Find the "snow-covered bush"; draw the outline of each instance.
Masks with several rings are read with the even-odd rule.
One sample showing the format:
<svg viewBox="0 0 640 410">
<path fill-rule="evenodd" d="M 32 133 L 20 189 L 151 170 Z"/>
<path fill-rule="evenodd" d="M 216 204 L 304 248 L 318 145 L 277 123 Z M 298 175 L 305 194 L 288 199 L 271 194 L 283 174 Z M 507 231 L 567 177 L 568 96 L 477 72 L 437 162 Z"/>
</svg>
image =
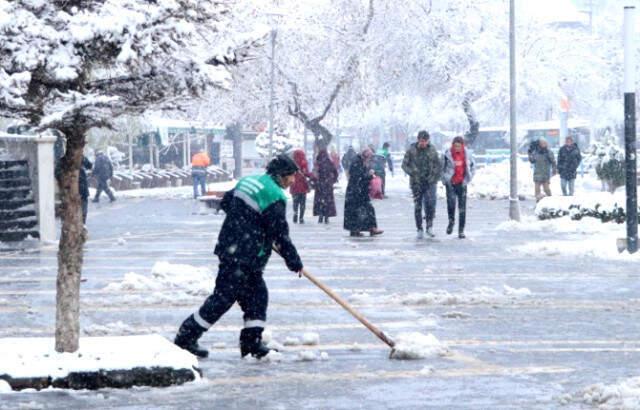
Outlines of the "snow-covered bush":
<svg viewBox="0 0 640 410">
<path fill-rule="evenodd" d="M 541 220 L 557 218 L 569 215 L 572 220 L 579 220 L 585 217 L 590 217 L 598 219 L 604 222 L 610 222 L 623 223 L 626 217 L 625 208 L 626 200 L 623 195 L 612 195 L 608 193 L 597 192 L 572 197 L 558 196 L 546 197 L 540 200 L 537 205 L 535 211 L 536 216 Z"/>
<path fill-rule="evenodd" d="M 609 138 L 602 142 L 596 142 L 589 147 L 588 154 L 585 159 L 585 163 L 589 166 L 595 168 L 597 177 L 606 184 L 607 190 L 612 193 L 619 187 L 625 185 L 624 152 L 615 142 L 615 138 Z"/>
</svg>

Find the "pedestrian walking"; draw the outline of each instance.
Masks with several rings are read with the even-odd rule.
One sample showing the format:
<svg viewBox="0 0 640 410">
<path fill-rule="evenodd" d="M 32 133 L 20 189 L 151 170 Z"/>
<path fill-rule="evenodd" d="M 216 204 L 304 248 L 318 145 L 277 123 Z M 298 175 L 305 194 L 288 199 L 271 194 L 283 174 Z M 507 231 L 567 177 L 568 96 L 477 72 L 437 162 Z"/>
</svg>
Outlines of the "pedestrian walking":
<svg viewBox="0 0 640 410">
<path fill-rule="evenodd" d="M 564 196 L 574 196 L 575 180 L 577 176 L 577 170 L 581 162 L 582 158 L 579 147 L 574 142 L 572 137 L 568 136 L 565 140 L 565 145 L 559 149 L 557 165 L 561 181 L 561 189 Z"/>
<path fill-rule="evenodd" d="M 466 222 L 466 212 L 467 186 L 471 181 L 473 177 L 475 169 L 475 163 L 473 157 L 464 145 L 464 137 L 458 136 L 453 139 L 452 144 L 450 149 L 445 150 L 443 164 L 443 181 L 445 185 L 446 192 L 448 219 L 448 224 L 446 230 L 447 235 L 452 234 L 455 223 L 455 218 L 456 202 L 458 209 L 458 236 L 461 240 L 465 238 L 464 230 Z"/>
<path fill-rule="evenodd" d="M 318 217 L 318 223 L 329 224 L 329 217 L 335 217 L 337 214 L 333 189 L 333 185 L 338 181 L 338 172 L 326 149 L 320 149 L 314 167 L 314 175 L 315 189 L 313 215 Z"/>
<path fill-rule="evenodd" d="M 386 197 L 386 168 L 388 167 L 393 176 L 393 162 L 389 150 L 390 144 L 386 141 L 381 148 L 377 151 L 373 159 L 373 165 L 372 167 L 376 175 L 381 178 L 382 184 L 382 193 L 383 197 Z"/>
<path fill-rule="evenodd" d="M 346 175 L 347 179 L 349 179 L 349 172 L 351 164 L 357 155 L 357 154 L 353 146 L 348 146 L 345 153 L 342 158 L 341 163 Z"/>
<path fill-rule="evenodd" d="M 283 258 L 289 270 L 301 274 L 303 265 L 296 249 L 289 236 L 289 229 L 286 219 L 286 196 L 284 190 L 292 185 L 298 168 L 293 160 L 285 155 L 279 155 L 268 163 L 265 174 L 245 177 L 239 180 L 235 188 L 224 195 L 221 206 L 226 216 L 220 231 L 214 253 L 218 256 L 220 263 L 214 291 L 197 311 L 188 317 L 179 328 L 173 343 L 199 357 L 208 357 L 208 351 L 198 345 L 198 339 L 237 301 L 244 314 L 244 327 L 240 333 L 240 349 L 242 358 L 248 354 L 260 359 L 271 351 L 262 341 L 262 334 L 266 323 L 268 300 L 268 290 L 262 275 L 274 245 Z"/>
<path fill-rule="evenodd" d="M 557 173 L 557 167 L 554 154 L 548 147 L 547 139 L 541 138 L 537 141 L 537 144 L 533 144 L 529 151 L 529 160 L 533 165 L 533 178 L 535 187 L 534 192 L 537 201 L 543 198 L 542 191 L 543 189 L 546 196 L 551 196 L 550 183 L 551 177 Z"/>
<path fill-rule="evenodd" d="M 306 205 L 306 197 L 310 190 L 308 179 L 313 178 L 313 175 L 309 172 L 307 159 L 305 153 L 301 148 L 293 152 L 293 159 L 297 166 L 299 171 L 295 173 L 295 179 L 290 188 L 290 192 L 293 200 L 293 222 L 296 223 L 304 224 L 304 217 Z"/>
<path fill-rule="evenodd" d="M 95 196 L 92 202 L 98 203 L 100 195 L 104 191 L 110 199 L 110 202 L 114 202 L 116 199 L 109 186 L 109 181 L 113 174 L 113 167 L 109 158 L 101 151 L 97 151 L 93 169 L 93 175 L 96 179 L 97 183 L 97 188 Z"/>
<path fill-rule="evenodd" d="M 437 200 L 437 182 L 441 179 L 442 168 L 441 161 L 438 153 L 434 146 L 430 142 L 430 136 L 427 131 L 423 130 L 418 133 L 417 142 L 411 145 L 405 154 L 402 165 L 402 170 L 410 176 L 410 186 L 414 200 L 414 213 L 418 239 L 422 239 L 424 236 L 422 220 L 426 219 L 426 234 L 430 237 L 434 237 L 433 228 L 433 223 L 435 216 Z"/>
<path fill-rule="evenodd" d="M 202 196 L 206 195 L 207 190 L 206 188 L 207 168 L 210 164 L 210 159 L 208 155 L 204 149 L 201 149 L 198 153 L 194 154 L 191 160 L 191 172 L 193 183 L 193 197 L 195 200 L 198 196 L 198 187 L 200 187 L 201 194 Z"/>
<path fill-rule="evenodd" d="M 371 203 L 371 199 L 369 195 L 369 185 L 373 175 L 373 170 L 369 169 L 373 153 L 368 147 L 362 153 L 355 156 L 350 166 L 348 183 L 345 197 L 344 220 L 344 229 L 350 232 L 350 236 L 355 237 L 363 236 L 361 232 L 369 232 L 372 237 L 383 233 L 377 226 L 375 211 Z"/>
<path fill-rule="evenodd" d="M 88 200 L 90 195 L 89 188 L 89 184 L 88 180 L 87 171 L 90 171 L 92 169 L 93 165 L 89 159 L 83 155 L 82 163 L 79 172 L 79 191 L 81 200 L 81 204 L 83 220 L 83 224 L 87 225 L 86 224 L 88 213 Z"/>
</svg>

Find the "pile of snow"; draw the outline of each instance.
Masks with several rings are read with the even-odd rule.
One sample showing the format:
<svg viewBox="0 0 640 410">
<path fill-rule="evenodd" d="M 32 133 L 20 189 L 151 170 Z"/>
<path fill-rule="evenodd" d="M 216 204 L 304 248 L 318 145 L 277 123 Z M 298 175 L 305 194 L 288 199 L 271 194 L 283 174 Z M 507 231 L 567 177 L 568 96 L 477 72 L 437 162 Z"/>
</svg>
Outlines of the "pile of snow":
<svg viewBox="0 0 640 410">
<path fill-rule="evenodd" d="M 605 192 L 598 192 L 582 193 L 576 196 L 569 197 L 559 196 L 546 197 L 539 201 L 534 212 L 540 220 L 546 219 L 557 218 L 568 215 L 572 219 L 579 220 L 585 217 L 593 217 L 605 222 L 613 221 L 619 223 L 623 223 L 625 219 L 626 198 L 624 191 L 613 194 Z"/>
<path fill-rule="evenodd" d="M 400 360 L 412 360 L 423 359 L 438 356 L 446 355 L 449 349 L 431 334 L 425 335 L 417 332 L 401 333 L 395 339 L 395 345 L 391 353 L 390 358 Z"/>
<path fill-rule="evenodd" d="M 136 333 L 135 329 L 121 321 L 117 321 L 104 325 L 94 324 L 87 326 L 83 328 L 83 332 L 85 335 L 92 336 L 117 335 L 130 335 Z"/>
<path fill-rule="evenodd" d="M 618 410 L 629 409 L 636 409 L 640 408 L 640 377 L 636 377 L 623 380 L 616 384 L 610 385 L 605 385 L 601 383 L 595 384 L 588 387 L 581 392 L 582 400 L 584 403 L 595 406 L 601 409 L 614 409 Z"/>
<path fill-rule="evenodd" d="M 478 198 L 501 199 L 508 199 L 510 195 L 510 185 L 509 181 L 510 175 L 510 161 L 501 161 L 503 162 L 488 164 L 484 167 L 477 170 L 472 181 L 468 187 L 468 192 L 469 196 Z M 533 176 L 533 172 L 530 164 L 519 159 L 517 163 L 518 171 L 518 192 L 520 196 L 532 196 L 534 192 Z"/>
<path fill-rule="evenodd" d="M 318 345 L 319 343 L 320 337 L 319 339 L 319 334 L 314 332 L 307 332 L 302 335 L 302 344 L 307 346 Z"/>
<path fill-rule="evenodd" d="M 320 360 L 321 361 L 325 361 L 329 360 L 329 356 L 327 352 L 320 352 L 319 355 L 316 351 L 310 350 L 305 350 L 298 352 L 298 361 L 307 362 Z"/>
<path fill-rule="evenodd" d="M 105 288 L 106 291 L 116 292 L 125 291 L 149 291 L 172 290 L 180 290 L 190 295 L 208 295 L 213 288 L 215 279 L 211 270 L 207 267 L 199 267 L 183 264 L 173 264 L 166 262 L 157 262 L 153 267 L 151 271 L 151 277 L 131 272 L 125 274 L 122 281 L 110 283 Z"/>
<path fill-rule="evenodd" d="M 382 300 L 373 297 L 365 293 L 353 294 L 348 299 L 354 303 L 370 304 L 371 303 L 387 303 L 409 305 L 457 305 L 492 304 L 510 302 L 528 297 L 532 295 L 531 291 L 526 288 L 513 288 L 504 284 L 502 292 L 485 286 L 477 287 L 472 290 L 468 290 L 452 293 L 445 290 L 436 290 L 431 292 L 421 293 L 393 294 L 382 297 Z"/>
<path fill-rule="evenodd" d="M 4 380 L 0 379 L 0 394 L 3 394 L 12 392 L 12 389 L 10 385 Z"/>
<path fill-rule="evenodd" d="M 617 240 L 626 236 L 623 227 L 620 227 L 618 233 L 604 233 L 587 238 L 581 239 L 579 241 L 573 240 L 535 241 L 509 248 L 508 251 L 534 256 L 572 256 L 578 259 L 582 257 L 594 257 L 604 259 L 609 259 L 627 261 L 640 261 L 640 253 L 630 254 L 626 252 L 620 253 L 617 248 Z"/>
<path fill-rule="evenodd" d="M 175 369 L 188 369 L 193 371 L 197 380 L 200 375 L 193 369 L 198 367 L 197 357 L 179 348 L 160 335 L 140 335 L 138 336 L 112 337 L 94 337 L 80 338 L 80 349 L 74 353 L 57 353 L 54 348 L 55 344 L 53 338 L 8 338 L 0 339 L 0 350 L 3 354 L 0 363 L 0 375 L 6 375 L 13 378 L 39 378 L 43 377 L 62 378 L 73 372 L 97 372 L 101 370 L 124 370 L 136 368 L 168 367 Z"/>
</svg>

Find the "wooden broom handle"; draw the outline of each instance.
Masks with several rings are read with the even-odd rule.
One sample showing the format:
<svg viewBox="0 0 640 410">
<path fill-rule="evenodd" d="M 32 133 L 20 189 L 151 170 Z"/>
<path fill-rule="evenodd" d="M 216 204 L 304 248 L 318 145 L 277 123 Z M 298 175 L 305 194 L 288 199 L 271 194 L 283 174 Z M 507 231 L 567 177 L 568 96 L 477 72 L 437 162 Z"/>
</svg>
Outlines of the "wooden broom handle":
<svg viewBox="0 0 640 410">
<path fill-rule="evenodd" d="M 391 339 L 383 332 L 371 323 L 348 303 L 331 289 L 318 280 L 317 278 L 305 269 L 300 272 L 315 285 L 323 291 L 361 323 L 369 330 L 390 347 L 394 349 L 395 342 Z"/>
</svg>

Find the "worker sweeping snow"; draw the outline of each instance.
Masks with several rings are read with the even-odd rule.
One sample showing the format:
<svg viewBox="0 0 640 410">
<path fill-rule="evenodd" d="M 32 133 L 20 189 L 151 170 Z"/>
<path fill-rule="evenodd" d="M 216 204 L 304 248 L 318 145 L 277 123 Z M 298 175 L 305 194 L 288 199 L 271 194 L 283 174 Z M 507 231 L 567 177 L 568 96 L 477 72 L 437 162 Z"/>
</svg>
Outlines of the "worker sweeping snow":
<svg viewBox="0 0 640 410">
<path fill-rule="evenodd" d="M 289 236 L 289 228 L 285 217 L 286 197 L 284 191 L 294 182 L 294 175 L 298 170 L 294 161 L 285 155 L 280 155 L 268 163 L 265 175 L 241 178 L 235 188 L 225 194 L 221 206 L 226 214 L 214 253 L 218 256 L 220 263 L 214 291 L 197 311 L 188 317 L 181 325 L 175 338 L 175 344 L 199 357 L 208 357 L 208 351 L 198 345 L 198 339 L 230 309 L 234 303 L 238 302 L 244 314 L 244 327 L 240 334 L 241 357 L 248 355 L 258 358 L 266 356 L 270 350 L 262 341 L 262 334 L 265 326 L 268 301 L 268 290 L 262 274 L 271 254 L 272 247 L 276 246 L 291 272 L 301 272 L 303 267 L 300 257 Z"/>
</svg>

